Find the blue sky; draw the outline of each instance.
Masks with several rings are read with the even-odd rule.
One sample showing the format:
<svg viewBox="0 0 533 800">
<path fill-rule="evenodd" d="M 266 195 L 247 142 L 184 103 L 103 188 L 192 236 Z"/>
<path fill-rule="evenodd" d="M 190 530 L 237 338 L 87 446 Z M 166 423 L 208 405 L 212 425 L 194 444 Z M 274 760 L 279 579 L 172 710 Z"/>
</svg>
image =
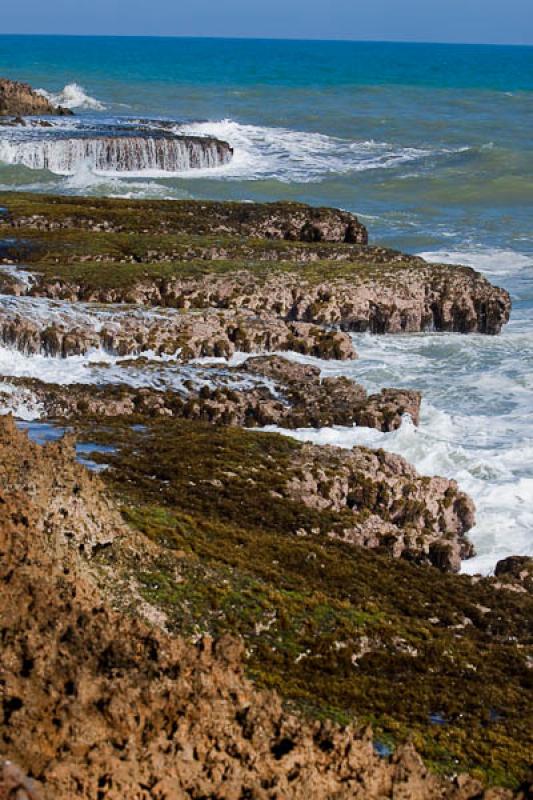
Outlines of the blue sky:
<svg viewBox="0 0 533 800">
<path fill-rule="evenodd" d="M 406 41 L 434 41 L 533 44 L 533 0 L 394 0 L 23 0 L 25 2 L 5 3 L 0 20 L 0 31 L 4 33 L 41 33 L 139 35 L 166 35 L 285 38 L 328 38 Z"/>
</svg>

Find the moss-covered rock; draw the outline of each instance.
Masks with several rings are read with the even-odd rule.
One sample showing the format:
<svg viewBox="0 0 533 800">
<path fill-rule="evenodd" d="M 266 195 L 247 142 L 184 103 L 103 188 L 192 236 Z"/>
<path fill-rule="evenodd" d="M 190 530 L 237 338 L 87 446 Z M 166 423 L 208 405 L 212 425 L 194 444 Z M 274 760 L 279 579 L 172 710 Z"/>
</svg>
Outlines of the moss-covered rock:
<svg viewBox="0 0 533 800">
<path fill-rule="evenodd" d="M 431 567 L 422 567 L 328 537 L 326 531 L 353 511 L 311 507 L 286 491 L 287 474 L 302 472 L 301 445 L 282 437 L 179 423 L 150 425 L 141 432 L 124 420 L 99 431 L 91 424 L 84 429 L 83 439 L 118 444 L 118 453 L 93 457 L 111 465 L 101 474 L 122 505 L 125 519 L 160 548 L 159 554 L 123 568 L 134 575 L 146 600 L 165 612 L 170 628 L 190 634 L 237 632 L 246 640 L 249 673 L 260 686 L 277 689 L 286 702 L 314 717 L 372 722 L 382 740 L 398 742 L 411 737 L 433 768 L 450 774 L 465 768 L 494 782 L 515 785 L 525 778 L 531 741 L 531 672 L 528 666 L 532 643 L 533 601 L 528 595 L 495 589 L 489 581 L 442 573 Z M 368 505 L 360 510 L 363 516 L 387 502 L 375 485 L 360 485 Z M 335 485 L 336 469 L 320 478 L 325 494 Z"/>
</svg>

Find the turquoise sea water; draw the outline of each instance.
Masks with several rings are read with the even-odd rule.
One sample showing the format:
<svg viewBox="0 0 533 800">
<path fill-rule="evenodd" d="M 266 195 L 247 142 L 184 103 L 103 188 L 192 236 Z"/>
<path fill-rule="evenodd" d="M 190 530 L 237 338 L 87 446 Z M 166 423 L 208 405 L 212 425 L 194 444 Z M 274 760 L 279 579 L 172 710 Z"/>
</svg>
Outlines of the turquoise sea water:
<svg viewBox="0 0 533 800">
<path fill-rule="evenodd" d="M 70 126 L 134 119 L 159 118 L 174 121 L 182 130 L 224 138 L 236 148 L 233 163 L 220 169 L 177 174 L 97 175 L 87 165 L 67 176 L 2 162 L 19 131 L 0 131 L 0 187 L 117 196 L 191 197 L 266 200 L 283 198 L 343 207 L 359 214 L 370 230 L 371 239 L 438 260 L 472 264 L 513 293 L 513 321 L 498 339 L 430 335 L 381 339 L 359 338 L 360 361 L 326 368 L 342 369 L 371 387 L 400 384 L 422 388 L 426 397 L 420 430 L 405 425 L 400 433 L 380 436 L 361 431 L 300 432 L 301 436 L 349 445 L 364 438 L 406 454 L 422 470 L 456 477 L 478 503 L 479 523 L 473 534 L 480 555 L 467 569 L 490 569 L 498 557 L 514 552 L 533 552 L 533 140 L 533 48 L 412 44 L 125 38 L 0 37 L 0 75 L 28 81 L 74 109 L 78 120 L 61 123 Z M 12 354 L 0 352 L 0 364 L 7 375 Z"/>
</svg>

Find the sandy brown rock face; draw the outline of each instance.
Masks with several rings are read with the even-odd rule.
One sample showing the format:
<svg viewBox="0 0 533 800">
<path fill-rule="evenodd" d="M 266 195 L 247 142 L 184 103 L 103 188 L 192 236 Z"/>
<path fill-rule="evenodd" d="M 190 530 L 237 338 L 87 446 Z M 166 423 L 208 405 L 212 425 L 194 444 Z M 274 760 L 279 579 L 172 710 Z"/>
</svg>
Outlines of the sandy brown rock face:
<svg viewBox="0 0 533 800">
<path fill-rule="evenodd" d="M 123 530 L 121 519 L 103 493 L 99 479 L 74 461 L 74 440 L 68 437 L 48 447 L 47 458 L 43 459 L 42 448 L 23 440 L 11 418 L 0 418 L 0 448 L 2 455 L 0 462 L 0 485 L 26 498 L 39 512 L 35 522 L 35 530 L 50 539 L 51 546 L 59 551 L 71 541 L 89 557 L 94 550 L 109 545 Z M 13 442 L 24 442 L 24 457 Z"/>
<path fill-rule="evenodd" d="M 42 794 L 36 783 L 32 780 L 15 764 L 9 761 L 4 761 L 0 766 L 0 800 L 42 800 Z"/>
<path fill-rule="evenodd" d="M 308 797 L 371 800 L 407 798 L 414 800 L 491 800 L 511 798 L 510 791 L 485 791 L 478 782 L 463 776 L 450 783 L 430 774 L 411 747 L 402 748 L 390 759 L 377 758 L 369 735 L 321 722 L 309 723 L 285 712 L 274 694 L 256 691 L 242 676 L 242 645 L 227 636 L 215 642 L 206 636 L 194 646 L 110 609 L 72 543 L 58 553 L 40 524 L 42 473 L 69 470 L 62 451 L 50 446 L 39 452 L 8 421 L 0 420 L 0 464 L 5 464 L 0 492 L 0 576 L 4 590 L 0 595 L 2 704 L 0 734 L 0 752 L 5 760 L 0 771 L 1 800 L 79 800 L 139 798 L 166 800 L 213 797 L 228 800 L 243 798 L 303 800 Z M 72 486 L 50 484 L 49 500 L 62 507 L 69 504 Z M 81 485 L 77 502 L 93 507 L 95 497 L 89 485 Z M 11 451 L 27 462 L 23 492 Z M 113 526 L 103 533 L 114 549 Z M 77 475 L 80 469 L 71 462 L 70 472 Z"/>
<path fill-rule="evenodd" d="M 17 116 L 34 115 L 70 115 L 73 113 L 68 109 L 54 106 L 43 96 L 34 91 L 29 84 L 14 81 L 6 79 L 0 79 L 0 115 L 13 115 Z"/>
</svg>

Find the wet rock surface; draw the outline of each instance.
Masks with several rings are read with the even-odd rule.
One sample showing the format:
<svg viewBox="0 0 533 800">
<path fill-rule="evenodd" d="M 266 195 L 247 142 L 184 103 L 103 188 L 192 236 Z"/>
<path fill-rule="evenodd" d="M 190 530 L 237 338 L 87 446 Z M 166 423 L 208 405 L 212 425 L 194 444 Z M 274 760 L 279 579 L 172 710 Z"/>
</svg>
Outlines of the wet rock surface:
<svg viewBox="0 0 533 800">
<path fill-rule="evenodd" d="M 98 350 L 121 356 L 131 355 L 151 351 L 157 355 L 179 354 L 182 360 L 204 357 L 231 357 L 236 351 L 249 352 L 288 350 L 321 358 L 335 358 L 343 360 L 357 357 L 349 335 L 340 331 L 328 330 L 309 323 L 287 322 L 272 314 L 257 315 L 246 311 L 238 313 L 211 310 L 184 312 L 160 312 L 146 313 L 133 309 L 129 311 L 118 309 L 99 313 L 87 308 L 78 313 L 52 306 L 42 307 L 16 305 L 10 308 L 5 305 L 0 310 L 0 342 L 27 355 L 42 354 L 51 357 L 65 358 Z"/>
<path fill-rule="evenodd" d="M 22 403 L 34 408 L 41 405 L 46 416 L 59 420 L 87 415 L 96 417 L 139 416 L 156 417 L 160 415 L 208 421 L 212 423 L 250 427 L 273 425 L 290 428 L 338 425 L 350 426 L 355 424 L 390 431 L 399 428 L 406 413 L 418 425 L 421 397 L 420 393 L 406 390 L 385 389 L 370 397 L 361 385 L 342 377 L 321 379 L 319 368 L 290 361 L 279 356 L 250 357 L 241 367 L 195 367 L 195 381 L 185 377 L 181 391 L 163 390 L 115 385 L 94 386 L 79 384 L 64 386 L 28 379 L 12 378 L 0 385 L 0 394 L 4 396 L 4 405 L 10 402 L 7 393 L 11 396 L 11 409 Z M 124 369 L 129 366 L 142 368 L 143 359 L 125 362 Z M 267 379 L 267 383 L 248 383 L 250 377 Z"/>
</svg>

